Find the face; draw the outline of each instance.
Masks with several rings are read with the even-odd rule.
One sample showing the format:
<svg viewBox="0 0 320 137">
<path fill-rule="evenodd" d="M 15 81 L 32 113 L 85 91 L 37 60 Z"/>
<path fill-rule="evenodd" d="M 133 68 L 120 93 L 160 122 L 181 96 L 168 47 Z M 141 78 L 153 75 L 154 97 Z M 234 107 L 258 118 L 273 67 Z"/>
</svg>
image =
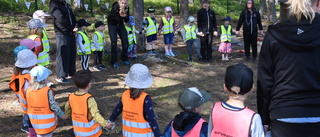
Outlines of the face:
<svg viewBox="0 0 320 137">
<path fill-rule="evenodd" d="M 252 1 L 248 0 L 250 1 L 247 1 L 247 8 L 250 9 L 252 8 Z"/>
<path fill-rule="evenodd" d="M 148 13 L 150 17 L 153 17 L 154 15 L 154 13 Z"/>
<path fill-rule="evenodd" d="M 194 23 L 195 22 L 190 22 L 189 20 L 189 25 L 193 25 Z"/>
<path fill-rule="evenodd" d="M 208 9 L 210 5 L 209 3 L 205 2 L 203 4 L 203 8 L 206 9 Z"/>
<path fill-rule="evenodd" d="M 128 3 L 127 0 L 120 0 L 119 2 L 119 6 L 122 7 L 126 7 Z"/>
<path fill-rule="evenodd" d="M 224 23 L 225 25 L 229 25 L 229 21 L 225 20 L 227 21 L 224 21 Z"/>
<path fill-rule="evenodd" d="M 105 30 L 105 27 L 106 26 L 102 25 L 96 28 L 98 29 L 96 30 L 103 31 Z"/>
<path fill-rule="evenodd" d="M 166 16 L 171 16 L 172 12 L 170 11 L 168 12 L 166 12 Z"/>
<path fill-rule="evenodd" d="M 81 28 L 82 30 L 86 30 L 87 28 L 87 26 L 82 26 Z"/>
</svg>

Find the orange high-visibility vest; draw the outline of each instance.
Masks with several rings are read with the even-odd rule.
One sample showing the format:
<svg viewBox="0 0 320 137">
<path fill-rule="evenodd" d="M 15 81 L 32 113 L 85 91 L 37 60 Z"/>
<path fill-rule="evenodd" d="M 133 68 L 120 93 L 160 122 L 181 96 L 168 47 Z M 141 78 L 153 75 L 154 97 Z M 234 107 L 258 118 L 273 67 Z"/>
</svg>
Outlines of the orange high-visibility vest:
<svg viewBox="0 0 320 137">
<path fill-rule="evenodd" d="M 234 137 L 248 137 L 250 133 L 250 128 L 252 119 L 255 113 L 255 112 L 246 107 L 247 108 L 241 109 L 243 110 L 235 111 L 229 110 L 223 107 L 221 102 L 218 102 L 214 104 L 214 106 L 211 115 L 213 127 L 213 129 L 211 132 L 211 137 L 223 137 L 227 136 Z"/>
<path fill-rule="evenodd" d="M 23 113 L 26 114 L 27 114 L 27 103 L 25 98 L 25 94 L 24 87 L 26 81 L 30 81 L 31 79 L 31 77 L 29 73 L 25 73 L 27 74 L 22 74 L 14 75 L 13 73 L 10 81 L 9 86 L 14 92 L 15 93 L 18 100 L 19 101 L 22 108 Z"/>
<path fill-rule="evenodd" d="M 69 99 L 70 106 L 72 111 L 71 117 L 72 117 L 73 126 L 74 130 L 74 134 L 78 137 L 88 136 L 93 137 L 99 137 L 102 133 L 102 129 L 99 123 L 96 122 L 92 119 L 88 119 L 88 100 L 92 95 L 88 93 L 81 95 L 77 95 L 74 93 L 72 94 L 70 94 Z"/>
<path fill-rule="evenodd" d="M 141 93 L 139 98 L 138 98 L 134 100 L 130 97 L 130 90 L 126 90 L 122 95 L 123 110 L 122 113 L 122 120 L 123 136 L 126 137 L 133 137 L 137 136 L 142 137 L 153 137 L 154 135 L 148 121 L 145 120 L 143 115 L 144 107 L 143 109 L 145 99 L 148 94 L 144 92 Z"/>
<path fill-rule="evenodd" d="M 49 98 L 48 93 L 50 89 L 49 87 L 44 87 L 40 89 L 34 91 L 31 87 L 27 89 L 26 99 L 28 104 L 27 107 L 27 112 L 31 123 L 37 134 L 47 134 L 53 132 L 56 127 L 58 123 L 57 117 L 55 113 L 50 108 Z"/>
<path fill-rule="evenodd" d="M 200 118 L 196 125 L 189 131 L 183 136 L 186 137 L 200 137 L 200 133 L 202 128 L 202 124 L 207 121 L 203 120 L 205 119 Z M 172 120 L 171 126 L 172 128 L 171 137 L 179 137 L 179 136 L 175 131 L 173 127 L 173 122 Z"/>
</svg>

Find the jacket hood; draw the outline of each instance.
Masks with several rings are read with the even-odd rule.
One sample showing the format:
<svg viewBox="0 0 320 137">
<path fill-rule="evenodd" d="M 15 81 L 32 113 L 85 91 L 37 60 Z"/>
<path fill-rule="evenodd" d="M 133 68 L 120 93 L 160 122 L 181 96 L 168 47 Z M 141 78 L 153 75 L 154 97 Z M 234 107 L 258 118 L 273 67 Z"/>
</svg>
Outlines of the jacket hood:
<svg viewBox="0 0 320 137">
<path fill-rule="evenodd" d="M 286 21 L 279 23 L 275 25 L 270 25 L 268 29 L 268 32 L 282 45 L 288 48 L 293 51 L 303 52 L 312 50 L 320 46 L 320 16 L 317 12 L 315 18 L 311 23 L 305 19 L 299 22 L 297 22 L 297 20 L 292 18 Z"/>
<path fill-rule="evenodd" d="M 173 121 L 174 121 L 173 126 L 174 129 L 179 136 L 183 136 L 190 130 L 191 130 L 201 117 L 198 113 L 188 112 L 181 112 L 180 114 L 176 115 Z"/>
</svg>

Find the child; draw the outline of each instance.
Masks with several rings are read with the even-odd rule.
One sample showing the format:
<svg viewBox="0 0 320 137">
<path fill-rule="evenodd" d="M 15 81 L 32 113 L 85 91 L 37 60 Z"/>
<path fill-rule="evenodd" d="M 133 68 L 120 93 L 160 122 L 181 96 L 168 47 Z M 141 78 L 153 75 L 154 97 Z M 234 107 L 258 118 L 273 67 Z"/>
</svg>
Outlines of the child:
<svg viewBox="0 0 320 137">
<path fill-rule="evenodd" d="M 45 28 L 43 28 L 42 33 L 43 37 L 42 38 L 42 42 L 44 50 L 48 53 L 50 52 L 50 44 L 48 38 L 47 33 Z M 40 19 L 41 22 L 45 24 L 46 22 L 46 17 L 49 16 L 51 16 L 45 13 L 45 12 L 41 10 L 38 10 L 34 12 L 33 15 L 33 19 Z"/>
<path fill-rule="evenodd" d="M 226 60 L 227 61 L 229 60 L 228 55 L 228 53 L 231 53 L 232 51 L 231 43 L 232 37 L 231 35 L 234 34 L 232 30 L 231 24 L 230 26 L 229 24 L 231 20 L 232 19 L 228 16 L 221 20 L 224 21 L 224 25 L 221 25 L 221 35 L 220 39 L 221 41 L 218 51 L 222 53 L 222 60 Z"/>
<path fill-rule="evenodd" d="M 253 73 L 251 69 L 244 65 L 245 64 L 240 63 L 227 67 L 225 78 L 224 91 L 228 93 L 229 99 L 225 102 L 218 102 L 214 104 L 210 117 L 208 131 L 208 136 L 214 137 L 217 136 L 223 136 L 246 137 L 264 137 L 264 133 L 260 115 L 251 110 L 245 106 L 244 102 L 247 97 L 249 92 L 253 91 L 254 87 L 253 82 Z"/>
<path fill-rule="evenodd" d="M 152 85 L 153 78 L 152 77 L 147 66 L 138 63 L 131 66 L 130 70 L 127 74 L 125 80 L 125 84 L 130 87 L 128 90 L 124 91 L 121 98 L 109 119 L 110 121 L 114 122 L 118 116 L 122 113 L 122 126 L 123 136 L 129 137 L 133 137 L 137 136 L 142 137 L 150 137 L 154 136 L 157 137 L 161 136 L 159 127 L 155 118 L 154 112 L 152 108 L 152 101 L 150 96 L 146 93 L 144 91 Z"/>
<path fill-rule="evenodd" d="M 178 103 L 179 107 L 184 111 L 179 113 L 181 114 L 176 115 L 174 119 L 168 124 L 163 135 L 163 136 L 168 137 L 176 137 L 178 136 L 183 137 L 181 136 L 190 137 L 206 137 L 208 132 L 208 124 L 199 114 L 201 110 L 201 105 L 211 99 L 211 95 L 208 92 L 204 91 L 200 91 L 195 87 L 191 87 L 180 93 L 179 100 L 178 98 Z"/>
<path fill-rule="evenodd" d="M 175 56 L 172 51 L 172 47 L 174 43 L 174 33 L 176 30 L 176 24 L 173 16 L 172 15 L 172 8 L 170 7 L 166 7 L 165 9 L 164 7 L 165 16 L 162 17 L 159 24 L 159 29 L 159 33 L 161 32 L 160 30 L 162 30 L 163 36 L 164 36 L 165 50 L 165 55 L 168 56 Z"/>
<path fill-rule="evenodd" d="M 22 124 L 23 124 L 21 131 L 28 133 L 29 133 L 29 128 L 33 128 L 30 124 L 29 118 L 27 114 L 25 103 L 25 93 L 26 89 L 30 87 L 31 78 L 30 73 L 31 68 L 32 68 L 36 65 L 37 61 L 37 57 L 31 50 L 27 49 L 24 49 L 18 52 L 17 53 L 17 60 L 15 63 L 15 67 L 13 68 L 13 72 L 9 85 L 10 88 L 14 91 L 18 101 L 20 102 L 22 108 L 23 114 Z"/>
<path fill-rule="evenodd" d="M 48 77 L 52 72 L 45 67 L 44 67 L 40 65 L 35 67 L 30 71 L 31 79 L 31 87 L 27 89 L 26 93 L 27 111 L 31 123 L 37 135 L 37 137 L 51 137 L 53 133 L 53 132 L 58 124 L 57 117 L 58 116 L 65 120 L 67 117 L 64 113 L 60 108 L 54 98 L 54 93 L 52 89 L 46 86 Z"/>
<path fill-rule="evenodd" d="M 74 93 L 70 94 L 68 101 L 65 105 L 65 111 L 67 116 L 71 116 L 72 118 L 73 128 L 75 136 L 93 136 L 97 137 L 101 135 L 102 134 L 102 130 L 101 126 L 110 129 L 112 128 L 113 124 L 106 121 L 101 115 L 98 109 L 97 104 L 92 95 L 88 93 L 91 87 L 91 74 L 89 71 L 85 70 L 81 70 L 76 72 L 73 79 L 75 84 L 78 89 L 79 90 Z"/>
<path fill-rule="evenodd" d="M 133 16 L 129 16 L 129 20 L 125 27 L 127 31 L 128 35 L 128 41 L 129 45 L 128 50 L 128 58 L 133 58 L 131 59 L 135 60 L 137 56 L 136 54 L 137 50 L 136 41 L 137 43 L 136 37 L 136 33 L 140 34 L 138 33 L 141 33 L 135 29 L 135 24 L 136 26 L 134 19 L 134 17 Z"/>
<path fill-rule="evenodd" d="M 29 34 L 30 35 L 26 38 L 36 41 L 38 41 L 42 42 L 43 34 L 43 32 L 42 34 L 43 28 L 47 27 L 47 24 L 42 23 L 40 20 L 41 19 L 31 19 L 28 23 L 28 28 L 30 29 Z M 38 61 L 38 65 L 46 66 L 50 64 L 50 61 L 49 56 L 47 52 L 43 46 L 43 43 L 41 43 L 41 46 L 38 46 L 35 50 L 36 55 L 37 53 Z"/>
<path fill-rule="evenodd" d="M 157 39 L 157 35 L 158 25 L 154 16 L 155 8 L 151 7 L 149 7 L 147 11 L 148 12 L 148 16 L 144 21 L 142 27 L 142 34 L 147 36 L 147 45 L 146 50 L 147 48 L 147 54 L 150 55 L 151 53 L 151 49 L 153 54 L 157 54 L 156 50 L 155 49 L 155 42 Z"/>
<path fill-rule="evenodd" d="M 189 16 L 188 19 L 188 24 L 183 27 L 182 31 L 181 31 L 184 42 L 186 42 L 188 50 L 189 60 L 190 62 L 193 61 L 192 54 L 192 45 L 194 45 L 194 47 L 197 53 L 198 59 L 201 59 L 202 57 L 200 53 L 200 49 L 199 40 L 197 38 L 198 31 L 195 25 L 194 26 L 195 18 L 193 16 Z"/>
<path fill-rule="evenodd" d="M 89 63 L 91 51 L 91 48 L 93 48 L 90 41 L 88 37 L 88 35 L 86 31 L 87 27 L 91 25 L 91 24 L 86 21 L 88 20 L 80 19 L 79 19 L 77 23 L 78 24 L 78 28 L 77 43 L 77 52 L 79 56 L 80 54 L 81 61 L 81 65 L 83 70 L 87 70 L 90 71 L 89 68 Z M 92 50 L 95 51 L 95 49 Z"/>
<path fill-rule="evenodd" d="M 93 46 L 95 47 L 96 51 L 94 51 L 94 60 L 95 66 L 92 68 L 98 71 L 100 71 L 107 68 L 103 65 L 102 64 L 102 54 L 104 49 L 105 41 L 104 36 L 105 24 L 101 21 L 97 21 L 95 24 L 96 31 L 94 32 L 93 41 Z"/>
</svg>

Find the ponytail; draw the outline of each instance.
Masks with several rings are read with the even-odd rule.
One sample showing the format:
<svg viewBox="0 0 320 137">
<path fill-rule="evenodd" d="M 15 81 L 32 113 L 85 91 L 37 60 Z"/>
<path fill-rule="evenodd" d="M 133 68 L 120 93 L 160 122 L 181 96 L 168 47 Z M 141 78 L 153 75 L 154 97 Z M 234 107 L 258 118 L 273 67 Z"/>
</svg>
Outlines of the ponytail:
<svg viewBox="0 0 320 137">
<path fill-rule="evenodd" d="M 140 97 L 141 93 L 142 93 L 142 89 L 132 88 L 130 88 L 130 92 L 131 90 L 130 94 L 130 98 L 132 98 L 134 100 Z"/>
</svg>

